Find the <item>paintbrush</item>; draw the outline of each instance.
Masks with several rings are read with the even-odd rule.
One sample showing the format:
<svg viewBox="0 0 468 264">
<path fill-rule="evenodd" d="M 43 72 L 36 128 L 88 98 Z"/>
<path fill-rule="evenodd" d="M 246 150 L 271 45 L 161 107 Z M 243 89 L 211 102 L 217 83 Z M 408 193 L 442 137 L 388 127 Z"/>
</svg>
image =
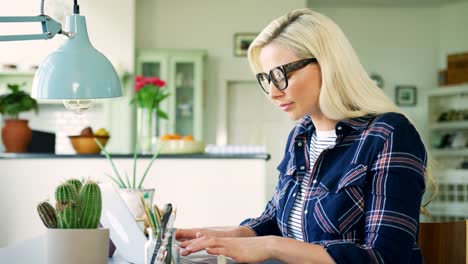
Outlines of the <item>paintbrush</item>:
<svg viewBox="0 0 468 264">
<path fill-rule="evenodd" d="M 172 212 L 172 204 L 169 203 L 164 206 L 163 215 L 161 220 L 161 224 L 159 232 L 157 236 L 156 246 L 153 252 L 152 258 L 150 263 L 153 264 L 157 256 L 162 243 L 162 239 L 165 232 L 166 226 Z"/>
<path fill-rule="evenodd" d="M 152 229 L 153 233 L 153 236 L 156 236 L 156 228 L 155 224 L 152 219 L 150 211 L 146 202 L 142 194 L 140 193 L 139 192 L 140 196 L 141 202 L 143 206 L 145 213 L 146 216 L 148 220 L 149 224 Z"/>
</svg>

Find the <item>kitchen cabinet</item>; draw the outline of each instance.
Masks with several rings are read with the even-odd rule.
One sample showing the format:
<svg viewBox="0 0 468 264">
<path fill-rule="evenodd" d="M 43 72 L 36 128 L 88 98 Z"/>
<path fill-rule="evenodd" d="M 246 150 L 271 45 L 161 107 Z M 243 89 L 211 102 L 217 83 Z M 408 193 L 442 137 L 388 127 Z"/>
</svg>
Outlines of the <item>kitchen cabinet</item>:
<svg viewBox="0 0 468 264">
<path fill-rule="evenodd" d="M 434 166 L 433 174 L 437 181 L 439 186 L 439 192 L 436 198 L 429 206 L 429 210 L 434 220 L 439 221 L 453 221 L 468 218 L 468 180 L 466 177 L 468 174 L 468 84 L 435 89 L 432 91 L 428 92 L 428 111 L 430 135 L 430 152 L 436 162 Z"/>
<path fill-rule="evenodd" d="M 204 62 L 206 52 L 201 50 L 181 50 L 159 49 L 137 49 L 136 54 L 136 75 L 151 76 L 156 76 L 165 81 L 170 97 L 162 102 L 161 108 L 169 115 L 169 120 L 160 119 L 156 122 L 157 130 L 157 137 L 167 133 L 176 133 L 182 135 L 192 135 L 196 140 L 203 141 L 203 116 Z"/>
</svg>

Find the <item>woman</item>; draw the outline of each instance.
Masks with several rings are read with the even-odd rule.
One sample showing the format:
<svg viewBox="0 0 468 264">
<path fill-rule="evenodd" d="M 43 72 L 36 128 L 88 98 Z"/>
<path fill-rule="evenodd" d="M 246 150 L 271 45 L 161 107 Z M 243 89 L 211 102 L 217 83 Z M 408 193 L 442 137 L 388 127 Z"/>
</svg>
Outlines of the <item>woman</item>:
<svg viewBox="0 0 468 264">
<path fill-rule="evenodd" d="M 272 259 L 277 259 L 287 263 L 422 263 L 422 257 L 417 245 L 418 224 L 422 198 L 425 188 L 427 156 L 425 148 L 414 126 L 371 80 L 361 65 L 349 42 L 337 25 L 327 17 L 307 9 L 293 11 L 271 22 L 252 43 L 248 52 L 249 61 L 262 90 L 293 120 L 299 120 L 289 136 L 283 159 L 278 168 L 280 174 L 276 192 L 259 218 L 245 220 L 239 227 L 225 230 L 187 229 L 178 231 L 177 238 L 185 241 L 180 244 L 185 255 L 205 249 L 211 254 L 230 256 L 240 262 L 256 262 Z"/>
</svg>

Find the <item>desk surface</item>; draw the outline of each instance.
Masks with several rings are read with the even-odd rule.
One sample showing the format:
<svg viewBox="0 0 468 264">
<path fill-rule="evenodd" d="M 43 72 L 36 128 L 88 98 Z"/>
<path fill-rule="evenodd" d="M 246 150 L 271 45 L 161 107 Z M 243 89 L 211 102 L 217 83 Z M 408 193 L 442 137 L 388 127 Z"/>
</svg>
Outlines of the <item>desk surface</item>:
<svg viewBox="0 0 468 264">
<path fill-rule="evenodd" d="M 0 248 L 0 263 L 30 264 L 46 264 L 45 257 L 45 235 L 41 235 L 30 240 L 24 241 L 5 248 Z M 199 264 L 217 264 L 216 256 L 209 255 L 205 253 L 196 253 L 198 254 L 193 254 L 186 258 L 181 258 L 181 264 L 190 264 L 194 263 Z M 119 255 L 117 251 L 113 258 L 109 258 L 108 264 L 128 264 L 128 262 Z M 263 264 L 281 264 L 282 262 L 272 260 L 261 263 Z M 237 263 L 231 260 L 226 263 L 230 264 Z"/>
</svg>

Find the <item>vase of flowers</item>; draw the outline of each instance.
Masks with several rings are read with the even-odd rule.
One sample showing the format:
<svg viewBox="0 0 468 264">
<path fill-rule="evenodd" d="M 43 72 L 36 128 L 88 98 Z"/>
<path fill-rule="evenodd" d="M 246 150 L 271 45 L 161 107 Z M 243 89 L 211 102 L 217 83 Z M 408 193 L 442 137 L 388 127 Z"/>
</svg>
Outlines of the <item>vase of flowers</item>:
<svg viewBox="0 0 468 264">
<path fill-rule="evenodd" d="M 161 109 L 161 102 L 169 96 L 169 94 L 166 90 L 165 86 L 165 82 L 157 77 L 136 76 L 135 79 L 134 95 L 130 102 L 132 104 L 137 105 L 137 140 L 141 154 L 147 154 L 154 153 L 155 149 L 154 148 L 157 142 L 157 132 L 158 120 L 159 118 L 168 119 L 168 114 Z"/>
</svg>

